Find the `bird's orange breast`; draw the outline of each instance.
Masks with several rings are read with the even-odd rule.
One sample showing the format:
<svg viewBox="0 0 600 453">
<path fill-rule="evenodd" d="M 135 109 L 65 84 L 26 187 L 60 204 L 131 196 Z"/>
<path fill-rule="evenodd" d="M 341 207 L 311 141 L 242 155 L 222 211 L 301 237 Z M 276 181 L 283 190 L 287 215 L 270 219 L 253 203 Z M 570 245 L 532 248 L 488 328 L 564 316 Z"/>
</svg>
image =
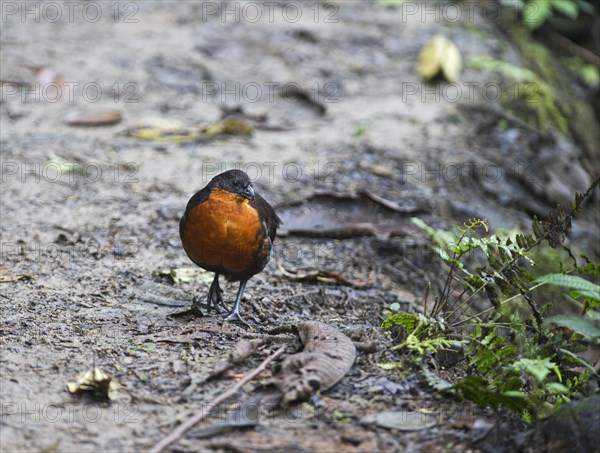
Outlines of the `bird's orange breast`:
<svg viewBox="0 0 600 453">
<path fill-rule="evenodd" d="M 220 269 L 231 274 L 241 274 L 251 268 L 262 253 L 266 232 L 263 232 L 263 226 L 257 210 L 252 207 L 247 199 L 221 189 L 213 189 L 206 200 L 190 209 L 187 215 L 187 222 L 182 233 L 182 243 L 187 254 L 196 264 L 213 271 Z"/>
</svg>

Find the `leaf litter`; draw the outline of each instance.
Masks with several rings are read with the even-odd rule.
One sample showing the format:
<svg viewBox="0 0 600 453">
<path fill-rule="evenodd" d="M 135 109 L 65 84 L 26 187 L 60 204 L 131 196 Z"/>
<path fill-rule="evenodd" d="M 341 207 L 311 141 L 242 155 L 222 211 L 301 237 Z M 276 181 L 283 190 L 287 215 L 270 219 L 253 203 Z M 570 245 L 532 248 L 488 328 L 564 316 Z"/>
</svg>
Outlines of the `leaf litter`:
<svg viewBox="0 0 600 453">
<path fill-rule="evenodd" d="M 356 194 L 348 194 L 327 192 L 315 194 L 307 198 L 277 207 L 278 216 L 283 220 L 283 225 L 278 233 L 282 236 L 290 235 L 327 238 L 349 238 L 365 236 L 375 236 L 384 237 L 405 236 L 417 231 L 412 225 L 407 215 L 423 211 L 420 207 L 403 206 L 367 191 L 362 191 Z"/>
</svg>

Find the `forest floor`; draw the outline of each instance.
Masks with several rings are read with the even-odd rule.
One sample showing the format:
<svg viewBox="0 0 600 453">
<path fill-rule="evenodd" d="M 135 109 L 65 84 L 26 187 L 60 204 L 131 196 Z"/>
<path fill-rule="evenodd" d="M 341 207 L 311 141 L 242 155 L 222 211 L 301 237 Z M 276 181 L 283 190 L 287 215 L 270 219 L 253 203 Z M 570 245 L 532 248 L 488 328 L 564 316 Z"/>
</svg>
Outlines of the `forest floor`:
<svg viewBox="0 0 600 453">
<path fill-rule="evenodd" d="M 0 109 L 2 160 L 0 298 L 1 316 L 1 451 L 142 451 L 151 447 L 187 417 L 199 411 L 234 382 L 232 375 L 211 380 L 190 392 L 190 384 L 207 373 L 241 339 L 254 339 L 278 327 L 315 319 L 337 327 L 354 341 L 377 345 L 371 352 L 360 350 L 349 374 L 317 400 L 266 413 L 242 427 L 232 425 L 231 414 L 252 400 L 252 384 L 171 447 L 171 451 L 473 451 L 503 448 L 499 433 L 512 423 L 473 405 L 437 395 L 416 369 L 384 370 L 376 364 L 401 360 L 393 339 L 380 328 L 386 310 L 395 302 L 408 312 L 420 311 L 430 272 L 440 267 L 426 237 L 409 221 L 415 215 L 436 227 L 451 227 L 473 217 L 488 218 L 493 229 L 529 228 L 530 213 L 542 214 L 557 201 L 566 201 L 589 180 L 567 174 L 578 155 L 575 148 L 560 157 L 563 167 L 545 168 L 554 145 L 537 140 L 527 128 L 510 127 L 500 135 L 489 129 L 500 106 L 483 92 L 487 76 L 467 67 L 453 93 L 421 82 L 415 70 L 418 52 L 437 32 L 446 35 L 466 54 L 487 54 L 518 63 L 518 54 L 496 30 L 496 24 L 475 11 L 458 21 L 448 21 L 441 4 L 431 3 L 429 16 L 418 2 L 416 13 L 369 2 L 285 3 L 149 2 L 91 2 L 89 7 L 54 2 L 55 11 L 39 2 L 2 2 L 2 80 L 36 85 L 4 84 Z M 200 275 L 200 280 L 176 283 L 160 272 L 192 266 L 181 246 L 177 226 L 188 199 L 218 172 L 240 167 L 248 172 L 257 191 L 282 213 L 285 223 L 267 268 L 249 281 L 241 307 L 250 329 L 210 316 L 194 319 L 169 317 L 208 291 L 210 275 Z M 294 221 L 307 213 L 299 203 L 316 193 L 357 194 L 364 190 L 399 205 L 392 215 L 369 202 L 328 199 L 308 214 L 336 224 L 329 210 L 342 203 L 355 226 L 371 220 L 377 234 L 313 237 L 293 234 Z M 147 141 L 126 132 L 145 123 L 184 132 L 201 124 L 213 124 L 233 111 L 255 125 L 252 136 L 186 141 L 177 136 Z M 94 365 L 106 371 L 120 386 L 112 403 L 92 402 L 67 393 L 66 384 Z M 119 111 L 123 121 L 108 127 L 76 127 L 65 122 L 70 118 L 96 114 L 101 111 Z M 267 346 L 231 371 L 246 374 L 281 344 L 291 344 L 289 336 L 275 334 Z M 291 280 L 289 272 L 328 271 L 354 283 Z M 394 429 L 378 427 L 365 417 L 384 412 L 401 413 L 404 421 Z M 595 213 L 574 226 L 574 237 L 593 237 Z M 225 297 L 232 301 L 238 285 L 225 283 Z M 548 176 L 559 178 L 561 186 L 548 189 Z M 22 16 L 26 7 L 39 12 Z M 169 299 L 174 306 L 155 303 Z"/>
</svg>

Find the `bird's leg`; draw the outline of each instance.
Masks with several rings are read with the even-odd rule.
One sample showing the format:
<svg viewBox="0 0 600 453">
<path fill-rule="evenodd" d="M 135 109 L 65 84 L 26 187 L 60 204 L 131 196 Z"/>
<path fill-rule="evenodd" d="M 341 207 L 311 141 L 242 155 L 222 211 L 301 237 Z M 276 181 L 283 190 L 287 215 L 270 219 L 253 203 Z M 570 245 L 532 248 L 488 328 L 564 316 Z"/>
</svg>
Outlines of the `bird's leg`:
<svg viewBox="0 0 600 453">
<path fill-rule="evenodd" d="M 246 286 L 247 280 L 241 281 L 233 308 L 230 312 L 225 319 L 225 321 L 237 321 L 246 327 L 250 327 L 241 317 L 239 313 L 239 306 L 243 292 Z"/>
<path fill-rule="evenodd" d="M 219 284 L 219 274 L 215 273 L 214 279 L 210 287 L 207 299 L 207 306 L 208 310 L 214 309 L 217 313 L 219 311 L 218 303 L 219 304 L 224 307 L 226 307 L 223 300 L 223 292 Z"/>
<path fill-rule="evenodd" d="M 219 274 L 215 273 L 214 278 L 209 290 L 206 305 L 206 307 L 209 311 L 214 308 L 219 313 L 218 304 L 226 308 L 222 296 L 223 292 L 218 281 Z M 171 314 L 170 317 L 178 317 L 190 315 L 195 316 L 204 316 L 202 309 L 203 305 L 199 297 L 194 297 L 190 308 L 182 312 Z"/>
</svg>

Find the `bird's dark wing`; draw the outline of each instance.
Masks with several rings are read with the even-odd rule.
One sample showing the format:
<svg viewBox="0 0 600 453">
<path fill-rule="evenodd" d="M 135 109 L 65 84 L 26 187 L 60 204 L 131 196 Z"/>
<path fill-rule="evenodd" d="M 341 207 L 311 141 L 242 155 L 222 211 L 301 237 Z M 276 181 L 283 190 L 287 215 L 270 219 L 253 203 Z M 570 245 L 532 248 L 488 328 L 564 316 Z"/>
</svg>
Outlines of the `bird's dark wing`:
<svg viewBox="0 0 600 453">
<path fill-rule="evenodd" d="M 275 238 L 277 229 L 282 223 L 281 219 L 277 216 L 272 206 L 263 198 L 260 195 L 256 194 L 255 199 L 249 203 L 250 205 L 255 208 L 258 212 L 261 219 L 267 224 L 268 234 L 272 242 Z"/>
</svg>

